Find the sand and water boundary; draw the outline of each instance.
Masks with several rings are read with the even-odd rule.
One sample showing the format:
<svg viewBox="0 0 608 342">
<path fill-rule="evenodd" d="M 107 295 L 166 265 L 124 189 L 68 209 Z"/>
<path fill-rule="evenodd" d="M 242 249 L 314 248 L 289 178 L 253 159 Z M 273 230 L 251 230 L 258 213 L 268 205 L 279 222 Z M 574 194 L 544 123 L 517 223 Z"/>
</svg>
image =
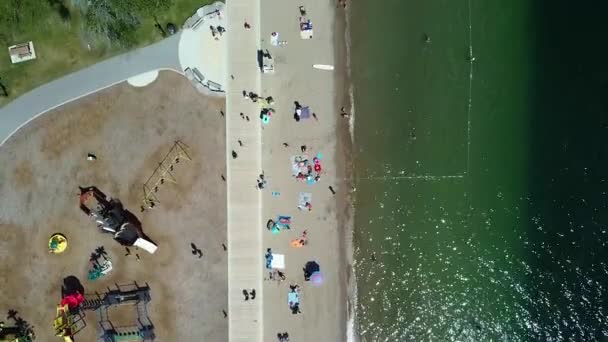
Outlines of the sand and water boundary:
<svg viewBox="0 0 608 342">
<path fill-rule="evenodd" d="M 354 133 L 355 115 L 353 85 L 351 75 L 349 12 L 348 8 L 336 10 L 334 36 L 336 67 L 336 76 L 335 83 L 336 91 L 335 108 L 345 107 L 350 114 L 347 123 L 338 126 L 336 133 L 338 137 L 336 147 L 336 165 L 342 165 L 337 171 L 337 178 L 342 180 L 340 187 L 350 190 L 342 192 L 336 199 L 337 214 L 340 225 L 340 233 L 343 238 L 340 246 L 341 262 L 346 268 L 343 281 L 346 295 L 345 301 L 346 305 L 346 336 L 348 342 L 354 342 L 359 341 L 356 319 L 357 299 L 357 286 L 354 265 L 354 247 L 353 242 L 355 208 L 354 203 L 355 198 L 354 185 Z"/>
</svg>

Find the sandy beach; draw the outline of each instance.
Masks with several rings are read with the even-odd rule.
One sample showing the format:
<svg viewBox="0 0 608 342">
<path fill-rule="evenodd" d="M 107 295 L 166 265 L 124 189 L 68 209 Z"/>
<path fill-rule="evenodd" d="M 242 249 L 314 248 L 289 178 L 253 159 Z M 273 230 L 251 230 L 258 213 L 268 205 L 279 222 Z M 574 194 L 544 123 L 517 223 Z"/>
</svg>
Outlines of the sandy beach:
<svg viewBox="0 0 608 342">
<path fill-rule="evenodd" d="M 348 132 L 348 120 L 340 116 L 340 107 L 347 106 L 344 85 L 347 81 L 343 34 L 342 8 L 337 9 L 334 1 L 304 1 L 298 4 L 275 0 L 269 0 L 262 3 L 261 49 L 268 49 L 275 61 L 275 74 L 262 74 L 261 96 L 272 96 L 276 103 L 272 106 L 276 111 L 269 124 L 263 126 L 262 163 L 267 186 L 263 189 L 263 220 L 276 219 L 278 215 L 292 216 L 291 229 L 275 234 L 265 230 L 263 239 L 264 249 L 271 248 L 273 253 L 285 255 L 285 281 L 269 280 L 264 280 L 264 340 L 271 341 L 279 333 L 288 332 L 292 341 L 346 341 L 347 293 L 350 269 L 347 256 L 350 252 L 350 184 L 341 180 L 348 179 L 350 140 Z M 292 173 L 291 157 L 305 155 L 310 159 L 319 156 L 322 169 L 320 180 L 314 184 L 296 180 Z M 316 261 L 320 266 L 324 282 L 318 287 L 304 280 L 303 266 L 310 261 Z M 301 290 L 301 314 L 292 314 L 287 299 L 290 285 L 299 285 Z M 313 24 L 313 39 L 302 39 L 300 35 L 299 19 L 301 15 L 298 5 L 304 6 L 306 16 Z M 307 107 L 317 116 L 298 121 L 294 119 L 294 100 Z M 311 194 L 312 211 L 298 209 L 299 193 Z M 290 241 L 299 238 L 306 229 L 309 243 L 301 248 L 290 247 Z M 270 41 L 271 32 L 279 32 L 280 40 L 288 42 L 281 46 L 273 46 Z M 334 65 L 335 71 L 313 69 L 313 64 Z M 335 195 L 329 190 L 330 185 L 336 191 Z M 304 144 L 307 151 L 301 151 Z"/>
</svg>

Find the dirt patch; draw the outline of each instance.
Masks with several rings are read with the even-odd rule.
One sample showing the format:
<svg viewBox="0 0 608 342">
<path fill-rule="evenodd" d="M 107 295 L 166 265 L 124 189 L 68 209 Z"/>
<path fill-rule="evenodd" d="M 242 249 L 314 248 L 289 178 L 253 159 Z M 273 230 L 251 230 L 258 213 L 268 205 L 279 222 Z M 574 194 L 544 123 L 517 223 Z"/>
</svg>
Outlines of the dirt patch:
<svg viewBox="0 0 608 342">
<path fill-rule="evenodd" d="M 0 240 L 0 310 L 16 309 L 24 319 L 34 325 L 39 341 L 52 341 L 56 339 L 51 328 L 56 306 L 60 300 L 62 279 L 70 275 L 78 276 L 88 293 L 103 292 L 117 284 L 149 284 L 152 299 L 148 306 L 149 315 L 160 341 L 227 341 L 228 325 L 221 313 L 227 306 L 227 260 L 221 246 L 226 240 L 226 209 L 225 184 L 218 175 L 225 174 L 225 131 L 223 118 L 218 114 L 224 105 L 223 100 L 206 98 L 197 93 L 185 78 L 170 72 L 162 72 L 157 81 L 145 88 L 134 88 L 126 84 L 115 86 L 46 114 L 30 123 L 0 149 L 0 189 L 0 230 L 4 236 Z M 141 221 L 146 234 L 159 245 L 154 255 L 135 248 L 127 250 L 97 228 L 95 222 L 78 208 L 78 186 L 96 186 L 107 195 L 117 198 Z M 158 193 L 161 205 L 153 211 L 140 212 L 142 185 L 177 139 L 185 142 L 192 159 L 175 166 L 176 184 L 166 182 Z M 87 280 L 90 254 L 103 245 L 114 267 L 108 275 L 94 281 Z M 69 240 L 68 250 L 61 255 L 50 255 L 47 250 L 48 237 L 54 232 L 62 232 Z M 87 328 L 77 335 L 78 340 L 95 341 L 97 330 L 95 312 L 86 312 Z M 194 243 L 205 252 L 203 259 L 194 258 L 190 251 L 190 243 Z M 123 315 L 126 322 L 135 316 L 117 309 L 115 315 Z M 87 161 L 86 153 L 95 153 L 97 160 Z"/>
<path fill-rule="evenodd" d="M 0 260 L 3 260 L 0 264 L 0 287 L 3 291 L 0 291 L 0 301 L 14 302 L 8 298 L 12 297 L 10 294 L 15 292 L 22 287 L 28 285 L 26 281 L 20 272 L 14 272 L 10 266 L 20 263 L 20 251 L 28 248 L 26 241 L 26 237 L 22 232 L 28 230 L 23 227 L 11 224 L 0 224 L 0 230 L 2 233 L 2 239 L 0 239 Z M 28 260 L 23 260 L 26 267 Z"/>
<path fill-rule="evenodd" d="M 29 187 L 34 185 L 35 180 L 32 168 L 31 162 L 27 160 L 21 160 L 17 165 L 14 170 L 13 175 L 13 181 L 16 187 L 21 189 Z"/>
<path fill-rule="evenodd" d="M 198 150 L 180 142 L 180 146 L 176 146 L 175 142 L 166 142 L 158 147 L 155 151 L 146 157 L 135 173 L 134 181 L 129 187 L 129 192 L 132 196 L 128 200 L 133 203 L 141 203 L 144 195 L 143 186 L 147 182 L 149 188 L 153 190 L 159 202 L 159 206 L 166 210 L 174 210 L 180 207 L 180 203 L 188 203 L 190 194 L 196 187 L 192 186 L 198 182 L 201 174 L 199 171 L 201 164 L 200 158 L 194 158 L 200 155 Z M 185 153 L 189 157 L 181 157 L 178 163 L 173 162 L 174 158 L 179 153 Z M 162 178 L 164 179 L 163 184 L 158 184 L 156 190 L 154 185 Z M 163 169 L 170 171 L 165 177 L 162 177 Z"/>
<path fill-rule="evenodd" d="M 112 112 L 113 106 L 111 102 L 103 101 L 102 95 L 91 95 L 93 96 L 82 103 L 73 103 L 55 111 L 54 115 L 46 115 L 39 119 L 39 124 L 44 131 L 41 147 L 41 150 L 46 157 L 50 159 L 56 159 L 67 150 L 76 147 L 72 143 L 73 140 L 83 143 L 87 141 L 90 137 L 96 135 L 107 121 L 108 117 Z"/>
</svg>

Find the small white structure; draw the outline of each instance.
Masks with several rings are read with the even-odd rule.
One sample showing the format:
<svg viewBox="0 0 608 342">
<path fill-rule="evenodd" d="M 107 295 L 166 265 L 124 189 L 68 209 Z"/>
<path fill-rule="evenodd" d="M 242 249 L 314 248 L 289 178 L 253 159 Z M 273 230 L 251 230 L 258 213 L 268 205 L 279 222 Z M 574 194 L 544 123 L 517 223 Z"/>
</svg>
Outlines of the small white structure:
<svg viewBox="0 0 608 342">
<path fill-rule="evenodd" d="M 324 70 L 334 70 L 334 66 L 333 65 L 315 64 L 314 63 L 313 68 Z"/>
<path fill-rule="evenodd" d="M 145 250 L 149 253 L 154 254 L 158 247 L 153 243 L 149 241 L 142 238 L 137 238 L 135 242 L 134 241 L 133 246 L 141 248 Z"/>
<path fill-rule="evenodd" d="M 13 64 L 31 60 L 36 58 L 36 54 L 34 48 L 33 42 L 29 41 L 28 43 L 19 44 L 11 46 L 8 48 L 11 60 Z"/>
<path fill-rule="evenodd" d="M 128 79 L 127 81 L 131 86 L 138 87 L 144 87 L 150 84 L 156 80 L 159 74 L 158 70 L 154 70 L 152 71 L 137 75 Z"/>
</svg>

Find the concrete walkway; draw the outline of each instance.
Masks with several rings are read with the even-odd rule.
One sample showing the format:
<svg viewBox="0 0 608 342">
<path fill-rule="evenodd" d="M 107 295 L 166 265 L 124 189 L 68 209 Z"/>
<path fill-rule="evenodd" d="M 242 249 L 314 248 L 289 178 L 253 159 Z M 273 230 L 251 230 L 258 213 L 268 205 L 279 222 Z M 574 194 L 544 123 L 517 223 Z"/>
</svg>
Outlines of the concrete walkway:
<svg viewBox="0 0 608 342">
<path fill-rule="evenodd" d="M 210 28 L 226 27 L 225 5 L 221 2 L 217 2 L 203 7 L 197 10 L 195 14 L 187 20 L 182 31 L 179 47 L 179 59 L 186 76 L 192 81 L 194 85 L 201 93 L 209 95 L 208 89 L 214 92 L 223 92 L 226 78 L 225 70 L 226 64 L 226 56 L 225 56 L 228 33 L 221 34 L 217 31 L 214 35 Z"/>
<path fill-rule="evenodd" d="M 154 44 L 122 55 L 114 57 L 41 86 L 21 96 L 0 109 L 0 146 L 4 144 L 17 130 L 35 118 L 66 103 L 111 86 L 137 75 L 154 70 L 172 70 L 179 73 L 183 73 L 177 53 L 181 34 L 177 34 Z"/>
<path fill-rule="evenodd" d="M 257 64 L 257 51 L 260 40 L 259 32 L 260 0 L 229 0 L 227 4 L 228 33 L 227 50 L 227 75 L 234 75 L 234 80 L 227 80 L 226 90 L 227 186 L 228 272 L 229 342 L 259 342 L 263 340 L 262 302 L 264 297 L 262 279 L 264 251 L 262 243 L 261 191 L 255 188 L 255 182 L 261 172 L 261 126 L 259 120 L 260 106 L 242 96 L 243 89 L 260 94 L 260 74 Z M 244 301 L 243 289 L 256 289 L 256 299 Z M 253 26 L 250 30 L 245 30 L 243 26 L 245 19 Z M 241 118 L 239 113 L 249 116 L 250 121 Z M 235 160 L 231 155 L 233 150 L 239 155 Z M 238 140 L 242 140 L 244 147 L 239 147 Z"/>
</svg>

